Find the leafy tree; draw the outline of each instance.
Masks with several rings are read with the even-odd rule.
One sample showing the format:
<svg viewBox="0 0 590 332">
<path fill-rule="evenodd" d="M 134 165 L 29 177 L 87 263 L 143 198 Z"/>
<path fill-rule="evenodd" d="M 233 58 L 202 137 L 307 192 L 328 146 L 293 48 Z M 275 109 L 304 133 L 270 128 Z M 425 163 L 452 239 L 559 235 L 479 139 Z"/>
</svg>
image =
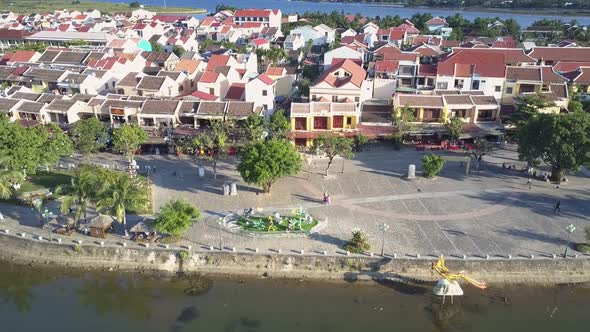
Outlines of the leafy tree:
<svg viewBox="0 0 590 332">
<path fill-rule="evenodd" d="M 187 51 L 181 46 L 179 45 L 174 45 L 172 51 L 175 55 L 179 57 Z"/>
<path fill-rule="evenodd" d="M 571 99 L 570 100 L 568 104 L 568 111 L 572 113 L 580 112 L 584 111 L 584 106 L 579 100 Z"/>
<path fill-rule="evenodd" d="M 64 44 L 66 48 L 77 46 L 85 46 L 90 44 L 87 41 L 79 39 L 76 40 L 66 41 Z"/>
<path fill-rule="evenodd" d="M 242 138 L 246 143 L 251 142 L 255 142 L 263 139 L 263 137 L 266 125 L 264 117 L 257 114 L 252 113 L 240 124 L 241 134 L 242 134 Z"/>
<path fill-rule="evenodd" d="M 578 112 L 564 115 L 550 114 L 541 114 L 530 119 L 525 125 L 521 127 L 518 133 L 518 148 L 519 158 L 523 160 L 532 160 L 536 159 L 540 160 L 552 168 L 552 173 L 551 178 L 559 183 L 563 176 L 564 170 L 573 170 L 584 164 L 590 163 L 590 114 L 583 112 Z"/>
<path fill-rule="evenodd" d="M 365 135 L 359 134 L 355 136 L 354 135 L 353 141 L 354 139 L 353 146 L 353 151 L 356 152 L 361 152 L 364 148 L 364 147 L 368 142 L 369 138 Z"/>
<path fill-rule="evenodd" d="M 474 157 L 476 161 L 476 170 L 479 170 L 479 168 L 482 158 L 489 153 L 494 150 L 494 146 L 490 142 L 482 138 L 478 138 L 474 140 L 473 149 L 469 150 L 466 150 L 468 155 Z"/>
<path fill-rule="evenodd" d="M 370 244 L 367 237 L 366 233 L 361 230 L 353 230 L 351 239 L 343 248 L 350 252 L 360 254 L 370 250 Z"/>
<path fill-rule="evenodd" d="M 71 179 L 71 183 L 66 190 L 69 194 L 63 199 L 61 206 L 61 213 L 67 213 L 72 206 L 76 206 L 76 211 L 74 219 L 76 224 L 83 215 L 85 221 L 87 221 L 87 210 L 92 201 L 97 198 L 97 192 L 99 188 L 99 183 L 100 179 L 97 175 L 97 168 L 86 166 L 76 171 L 74 176 Z"/>
<path fill-rule="evenodd" d="M 152 52 L 164 52 L 164 49 L 162 45 L 156 42 L 150 42 L 150 44 L 152 48 Z"/>
<path fill-rule="evenodd" d="M 137 152 L 142 144 L 148 139 L 147 135 L 138 125 L 132 124 L 125 124 L 120 127 L 114 130 L 112 134 L 113 147 L 115 151 L 125 154 L 127 157 L 129 162 L 133 162 L 133 157 Z"/>
<path fill-rule="evenodd" d="M 55 124 L 25 128 L 16 123 L 11 123 L 5 116 L 0 118 L 0 153 L 4 158 L 4 166 L 8 169 L 22 171 L 26 173 L 34 173 L 39 166 L 56 163 L 61 157 L 71 154 L 72 150 L 72 145 L 71 141 L 65 133 Z"/>
<path fill-rule="evenodd" d="M 290 130 L 291 124 L 289 119 L 286 115 L 286 111 L 282 109 L 278 109 L 270 116 L 270 120 L 268 124 L 269 133 L 271 138 L 280 139 L 287 139 Z"/>
<path fill-rule="evenodd" d="M 107 178 L 99 195 L 100 199 L 96 203 L 98 211 L 106 211 L 115 218 L 120 223 L 126 227 L 126 212 L 130 210 L 139 210 L 147 207 L 149 203 L 148 190 L 147 185 L 144 180 L 138 177 L 133 178 L 122 172 L 113 172 Z M 125 232 L 127 235 L 127 230 L 125 227 Z"/>
<path fill-rule="evenodd" d="M 200 217 L 200 210 L 186 201 L 181 199 L 172 199 L 163 205 L 160 212 L 154 222 L 154 228 L 160 232 L 166 234 L 177 236 L 179 235 L 187 229 Z"/>
<path fill-rule="evenodd" d="M 139 1 L 134 1 L 130 3 L 129 2 L 129 7 L 132 8 L 139 8 L 141 5 Z"/>
<path fill-rule="evenodd" d="M 203 133 L 195 138 L 194 145 L 199 147 L 199 150 L 206 150 L 206 151 L 213 161 L 214 180 L 216 177 L 216 168 L 219 155 L 224 153 L 228 147 L 227 145 L 229 136 L 229 125 L 225 122 L 215 120 L 211 122 L 211 126 Z"/>
<path fill-rule="evenodd" d="M 234 11 L 234 12 L 239 9 L 238 8 L 234 6 L 227 5 L 221 4 L 220 4 L 215 7 L 215 12 L 217 12 L 227 10 Z"/>
<path fill-rule="evenodd" d="M 445 127 L 448 131 L 451 139 L 453 143 L 457 141 L 460 137 L 461 133 L 462 134 L 465 123 L 461 118 L 457 117 L 452 117 L 445 125 Z"/>
<path fill-rule="evenodd" d="M 328 164 L 326 170 L 326 176 L 328 176 L 328 172 L 333 160 L 336 156 L 340 156 L 345 159 L 350 159 L 354 157 L 354 154 L 352 150 L 353 142 L 350 138 L 334 135 L 328 134 L 330 135 L 321 135 L 315 139 L 312 148 L 313 151 L 317 153 L 320 152 L 324 153 L 328 158 Z"/>
<path fill-rule="evenodd" d="M 545 96 L 540 94 L 531 94 L 519 97 L 518 97 L 516 101 L 517 107 L 517 111 L 512 117 L 512 121 L 515 125 L 520 126 L 524 125 L 530 118 L 539 114 L 539 111 L 545 108 L 555 106 L 555 103 L 549 102 Z"/>
<path fill-rule="evenodd" d="M 25 179 L 23 174 L 19 171 L 6 169 L 3 164 L 6 161 L 0 157 L 0 199 L 7 199 L 11 197 L 13 190 L 13 185 L 17 184 L 21 184 Z"/>
<path fill-rule="evenodd" d="M 425 177 L 430 178 L 435 177 L 442 169 L 444 165 L 445 161 L 443 158 L 435 154 L 429 154 L 431 155 L 426 155 L 422 158 L 424 174 Z"/>
<path fill-rule="evenodd" d="M 270 192 L 271 187 L 276 181 L 282 177 L 296 174 L 301 168 L 302 161 L 294 146 L 289 142 L 285 140 L 270 139 L 270 140 L 247 145 L 241 152 L 241 160 L 238 166 L 238 170 L 244 181 L 250 184 L 255 184 L 261 187 L 266 193 Z"/>
<path fill-rule="evenodd" d="M 416 117 L 414 114 L 414 110 L 407 106 L 402 107 L 394 108 L 391 115 L 392 120 L 392 124 L 396 127 L 397 131 L 394 135 L 394 138 L 396 145 L 401 146 L 404 137 L 407 133 L 415 128 L 414 122 L 416 121 Z"/>
<path fill-rule="evenodd" d="M 311 84 L 312 84 L 310 80 L 305 78 L 304 78 L 297 83 L 297 87 L 300 92 L 300 95 L 303 96 L 309 96 L 310 88 Z"/>
<path fill-rule="evenodd" d="M 86 157 L 90 154 L 98 151 L 105 146 L 107 137 L 107 131 L 104 125 L 97 119 L 95 117 L 77 121 L 73 126 L 71 132 L 74 144 L 74 148 L 79 152 Z"/>
</svg>

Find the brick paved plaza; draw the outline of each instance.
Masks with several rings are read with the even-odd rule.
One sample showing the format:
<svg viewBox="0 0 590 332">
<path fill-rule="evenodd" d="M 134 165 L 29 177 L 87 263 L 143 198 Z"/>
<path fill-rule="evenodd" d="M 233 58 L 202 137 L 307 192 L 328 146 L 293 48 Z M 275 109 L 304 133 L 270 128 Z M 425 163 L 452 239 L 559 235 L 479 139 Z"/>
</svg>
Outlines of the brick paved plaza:
<svg viewBox="0 0 590 332">
<path fill-rule="evenodd" d="M 319 158 L 314 159 L 310 173 L 303 171 L 297 176 L 281 179 L 272 189 L 272 194 L 259 194 L 257 189 L 242 182 L 235 169 L 236 157 L 229 157 L 218 165 L 218 180 L 213 180 L 212 169 L 208 165 L 205 177 L 198 178 L 195 160 L 173 156 L 142 156 L 138 158 L 139 165 L 145 170 L 145 165 L 156 166 L 156 171 L 153 175 L 155 210 L 170 198 L 177 197 L 189 200 L 200 208 L 204 215 L 204 221 L 196 224 L 185 234 L 185 243 L 198 247 L 218 246 L 221 240 L 223 247 L 264 252 L 280 249 L 284 252 L 296 251 L 342 253 L 342 246 L 349 237 L 352 230 L 359 228 L 368 233 L 374 252 L 379 253 L 381 249 L 381 233 L 378 225 L 385 222 L 390 226 L 385 235 L 385 253 L 401 256 L 428 255 L 498 257 L 534 255 L 538 257 L 563 254 L 567 237 L 565 227 L 570 223 L 578 226 L 571 241 L 583 241 L 584 227 L 589 225 L 590 207 L 588 206 L 590 181 L 586 170 L 575 175 L 568 176 L 568 182 L 557 189 L 554 184 L 533 180 L 531 190 L 523 173 L 502 168 L 502 163 L 515 164 L 520 170 L 525 164 L 518 161 L 512 145 L 485 157 L 480 170 L 466 177 L 465 170 L 459 162 L 447 162 L 438 178 L 428 179 L 420 177 L 422 152 L 411 150 L 396 151 L 385 145 L 373 145 L 352 160 L 346 160 L 343 174 L 341 159 L 333 163 L 329 177 L 323 177 L 326 161 Z M 301 207 L 317 218 L 327 221 L 327 226 L 317 234 L 308 237 L 270 238 L 251 237 L 220 230 L 215 223 L 219 218 L 231 212 L 239 213 L 249 207 L 260 208 L 266 213 L 284 212 Z M 2 205 L 2 211 L 7 218 L 2 223 L 9 224 L 16 219 L 33 221 L 21 221 L 20 228 L 37 223 L 29 210 Z M 238 182 L 238 196 L 223 196 L 222 183 Z M 402 179 L 410 162 L 417 165 L 418 177 L 413 180 Z M 115 155 L 96 156 L 92 162 L 114 164 Z M 332 206 L 322 205 L 322 194 L 325 190 L 332 196 Z M 554 213 L 553 208 L 557 200 L 561 201 L 561 213 Z M 124 160 L 118 157 L 117 161 L 121 166 Z M 139 217 L 130 217 L 132 224 Z"/>
</svg>

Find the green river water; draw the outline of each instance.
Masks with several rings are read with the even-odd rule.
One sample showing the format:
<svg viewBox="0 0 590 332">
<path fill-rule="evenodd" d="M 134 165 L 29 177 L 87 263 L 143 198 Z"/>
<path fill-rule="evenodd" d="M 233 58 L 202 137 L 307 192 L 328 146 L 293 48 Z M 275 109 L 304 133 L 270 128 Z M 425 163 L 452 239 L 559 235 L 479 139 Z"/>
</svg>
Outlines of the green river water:
<svg viewBox="0 0 590 332">
<path fill-rule="evenodd" d="M 432 295 L 431 286 L 412 287 L 393 284 L 319 283 L 263 279 L 206 281 L 193 277 L 192 281 L 114 272 L 73 272 L 43 268 L 18 266 L 0 261 L 0 332 L 46 331 L 75 332 L 122 331 L 128 332 L 175 331 L 239 332 L 344 331 L 548 331 L 588 331 L 588 311 L 590 307 L 590 288 L 574 286 L 548 288 L 518 287 L 492 287 L 485 291 L 464 288 L 466 295 L 453 304 L 440 305 L 440 299 Z M 195 294 L 186 294 L 191 287 L 205 290 Z"/>
</svg>

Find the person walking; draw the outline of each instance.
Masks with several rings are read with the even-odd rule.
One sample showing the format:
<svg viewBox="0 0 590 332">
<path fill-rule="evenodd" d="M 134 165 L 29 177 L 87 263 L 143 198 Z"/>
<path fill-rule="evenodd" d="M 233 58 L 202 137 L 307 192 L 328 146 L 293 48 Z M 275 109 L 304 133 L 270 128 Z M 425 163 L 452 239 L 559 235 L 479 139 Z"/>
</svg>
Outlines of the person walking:
<svg viewBox="0 0 590 332">
<path fill-rule="evenodd" d="M 529 190 L 532 189 L 532 182 L 530 176 L 527 180 L 527 183 Z"/>
<path fill-rule="evenodd" d="M 555 205 L 554 209 L 554 213 L 561 212 L 560 207 L 561 201 L 560 203 L 559 199 Z"/>
</svg>

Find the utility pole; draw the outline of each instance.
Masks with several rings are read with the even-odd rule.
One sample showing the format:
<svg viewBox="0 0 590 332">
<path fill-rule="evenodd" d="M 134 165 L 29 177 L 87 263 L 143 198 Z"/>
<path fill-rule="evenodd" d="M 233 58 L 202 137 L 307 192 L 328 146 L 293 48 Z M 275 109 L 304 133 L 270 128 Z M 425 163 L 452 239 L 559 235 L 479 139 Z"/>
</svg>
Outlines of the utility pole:
<svg viewBox="0 0 590 332">
<path fill-rule="evenodd" d="M 383 258 L 384 254 L 384 240 L 385 234 L 389 227 L 389 225 L 385 223 L 383 223 L 379 225 L 379 229 L 381 230 L 382 234 L 382 238 L 381 255 Z"/>
</svg>

